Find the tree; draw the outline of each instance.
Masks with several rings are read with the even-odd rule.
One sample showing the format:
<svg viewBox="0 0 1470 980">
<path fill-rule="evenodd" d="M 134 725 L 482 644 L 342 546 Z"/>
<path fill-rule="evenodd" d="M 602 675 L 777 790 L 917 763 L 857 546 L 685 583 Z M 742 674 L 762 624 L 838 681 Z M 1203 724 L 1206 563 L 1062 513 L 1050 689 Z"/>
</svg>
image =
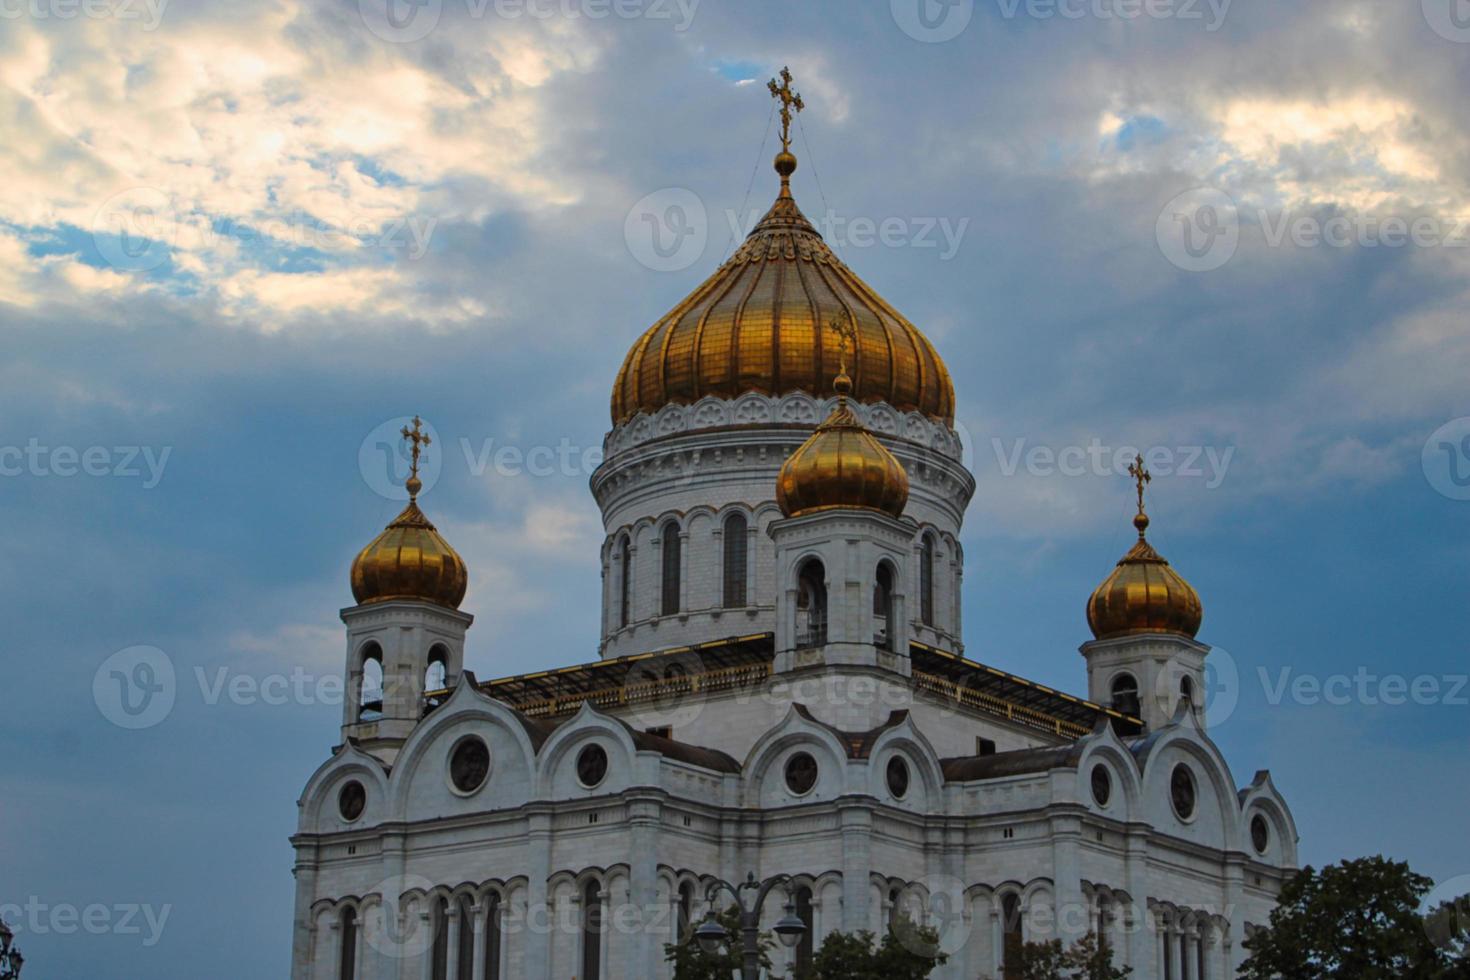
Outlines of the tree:
<svg viewBox="0 0 1470 980">
<path fill-rule="evenodd" d="M 732 905 L 716 918 L 726 931 L 728 941 L 722 949 L 712 954 L 703 952 L 692 934 L 681 937 L 678 943 L 664 945 L 665 960 L 674 964 L 673 980 L 729 980 L 740 973 L 743 960 L 741 927 L 739 910 Z M 771 963 L 768 953 L 775 944 L 769 932 L 762 932 L 759 938 L 761 968 L 770 976 Z"/>
<path fill-rule="evenodd" d="M 798 969 L 794 980 L 925 980 L 937 966 L 947 961 L 947 955 L 939 951 L 939 935 L 934 929 L 916 925 L 901 916 L 879 944 L 872 932 L 864 930 L 855 934 L 833 933 L 826 938 L 808 966 Z"/>
<path fill-rule="evenodd" d="M 1125 980 L 1132 972 L 1131 968 L 1114 966 L 1111 948 L 1102 944 L 1095 933 L 1090 933 L 1066 949 L 1060 940 L 1024 943 L 1017 947 L 1014 959 L 1008 961 L 1004 974 L 1005 980 Z"/>
<path fill-rule="evenodd" d="M 1470 909 L 1464 900 L 1439 906 L 1427 919 L 1418 910 L 1433 882 L 1411 871 L 1406 863 L 1389 861 L 1381 856 L 1348 861 L 1316 871 L 1308 865 L 1286 882 L 1268 926 L 1244 941 L 1250 955 L 1239 973 L 1244 980 L 1273 980 L 1277 977 L 1323 980 L 1437 980 L 1470 976 L 1463 952 L 1466 920 L 1455 912 Z M 1436 942 L 1436 928 L 1443 934 L 1444 942 Z"/>
</svg>

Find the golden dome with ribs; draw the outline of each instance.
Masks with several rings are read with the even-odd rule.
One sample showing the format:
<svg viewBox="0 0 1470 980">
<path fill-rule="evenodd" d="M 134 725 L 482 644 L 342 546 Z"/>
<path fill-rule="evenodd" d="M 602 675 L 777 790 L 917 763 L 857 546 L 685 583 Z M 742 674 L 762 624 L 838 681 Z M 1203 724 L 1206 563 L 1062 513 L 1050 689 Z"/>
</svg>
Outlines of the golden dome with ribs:
<svg viewBox="0 0 1470 980">
<path fill-rule="evenodd" d="M 838 347 L 825 326 L 838 318 L 856 325 L 857 335 L 848 360 L 855 400 L 886 403 L 903 412 L 914 411 L 953 424 L 955 396 L 948 370 L 931 343 L 916 328 L 841 262 L 800 210 L 790 192 L 789 176 L 796 158 L 784 153 L 776 162 L 783 179 L 778 199 L 737 251 L 710 278 L 643 334 L 627 355 L 612 392 L 611 413 L 615 426 L 642 412 L 653 414 L 669 403 L 688 404 L 706 396 L 733 398 L 750 391 L 775 396 L 801 391 L 817 395 L 825 391 L 838 363 Z"/>
</svg>

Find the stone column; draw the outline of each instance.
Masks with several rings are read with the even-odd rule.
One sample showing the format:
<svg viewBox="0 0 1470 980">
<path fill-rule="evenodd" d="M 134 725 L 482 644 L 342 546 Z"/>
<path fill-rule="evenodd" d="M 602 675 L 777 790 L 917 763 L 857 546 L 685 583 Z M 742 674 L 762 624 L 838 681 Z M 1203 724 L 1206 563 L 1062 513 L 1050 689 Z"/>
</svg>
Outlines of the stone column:
<svg viewBox="0 0 1470 980">
<path fill-rule="evenodd" d="M 660 794 L 649 793 L 629 797 L 627 823 L 630 830 L 630 892 L 636 911 L 637 931 L 634 944 L 634 961 L 628 973 L 648 977 L 655 976 L 661 959 L 654 941 L 652 916 L 657 900 L 657 881 L 658 841 L 662 817 L 662 798 Z"/>
<path fill-rule="evenodd" d="M 526 922 L 524 926 L 525 946 L 525 969 L 527 977 L 550 977 L 551 910 L 548 905 L 548 880 L 550 873 L 550 863 L 552 828 L 552 813 L 549 805 L 541 804 L 529 810 L 527 837 L 528 873 Z"/>
<path fill-rule="evenodd" d="M 483 903 L 477 902 L 471 906 L 473 937 L 473 960 L 471 970 L 472 980 L 486 980 L 485 973 L 485 967 L 487 932 L 485 919 L 486 909 Z"/>
<path fill-rule="evenodd" d="M 315 900 L 318 855 L 316 844 L 303 841 L 296 845 L 296 862 L 292 872 L 295 880 L 294 920 L 291 980 L 311 980 L 314 949 L 314 919 L 311 913 L 311 906 Z"/>
<path fill-rule="evenodd" d="M 872 823 L 870 800 L 847 799 L 838 802 L 843 845 L 843 931 L 851 933 L 870 928 L 868 903 L 870 888 L 871 862 L 870 850 Z"/>
<path fill-rule="evenodd" d="M 690 581 L 689 568 L 690 561 L 689 534 L 687 530 L 681 529 L 678 533 L 680 548 L 680 578 L 679 613 L 687 613 L 691 607 L 690 598 L 691 585 Z"/>
<path fill-rule="evenodd" d="M 1153 975 L 1161 978 L 1162 961 L 1157 958 L 1158 946 L 1152 939 L 1150 926 L 1156 922 L 1148 906 L 1147 839 L 1141 831 L 1127 831 L 1125 837 L 1125 871 L 1130 903 L 1129 912 L 1132 928 L 1128 937 L 1127 962 L 1141 979 Z"/>
<path fill-rule="evenodd" d="M 458 980 L 459 974 L 459 948 L 461 924 L 460 903 L 452 898 L 447 908 L 446 977 L 450 980 Z"/>
<path fill-rule="evenodd" d="M 1051 819 L 1050 835 L 1052 839 L 1053 879 L 1055 899 L 1056 937 L 1062 941 L 1064 947 L 1069 947 L 1086 933 L 1086 914 L 1080 876 L 1079 849 L 1081 834 L 1081 822 L 1077 816 L 1061 815 Z"/>
</svg>

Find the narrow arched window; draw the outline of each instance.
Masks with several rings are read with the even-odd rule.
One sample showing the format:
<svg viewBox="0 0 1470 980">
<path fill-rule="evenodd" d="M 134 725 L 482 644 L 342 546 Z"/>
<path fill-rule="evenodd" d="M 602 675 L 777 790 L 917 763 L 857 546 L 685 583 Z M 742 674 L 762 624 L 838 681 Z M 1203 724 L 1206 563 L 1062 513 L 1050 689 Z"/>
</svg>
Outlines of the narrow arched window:
<svg viewBox="0 0 1470 980">
<path fill-rule="evenodd" d="M 803 648 L 824 645 L 827 639 L 827 598 L 824 567 L 819 559 L 811 559 L 801 566 L 798 578 L 796 621 L 796 645 Z"/>
<path fill-rule="evenodd" d="M 432 919 L 433 937 L 431 960 L 431 980 L 447 980 L 448 942 L 448 901 L 440 897 L 436 902 Z"/>
<path fill-rule="evenodd" d="M 340 931 L 341 943 L 339 966 L 339 980 L 356 980 L 356 953 L 358 926 L 357 910 L 349 906 L 342 911 Z"/>
<path fill-rule="evenodd" d="M 601 888 L 597 881 L 589 881 L 585 888 L 583 897 L 582 980 L 601 980 L 601 940 L 603 929 Z"/>
<path fill-rule="evenodd" d="M 664 527 L 661 536 L 662 564 L 662 579 L 661 614 L 666 616 L 680 613 L 681 536 L 677 522 L 670 521 Z"/>
<path fill-rule="evenodd" d="M 723 527 L 723 546 L 724 550 L 723 573 L 723 605 L 727 608 L 739 608 L 747 605 L 747 521 L 743 514 L 733 513 L 725 519 Z"/>
<path fill-rule="evenodd" d="M 1140 704 L 1138 682 L 1131 674 L 1121 673 L 1114 678 L 1111 684 L 1110 695 L 1113 709 L 1127 715 L 1136 717 L 1140 712 Z"/>
<path fill-rule="evenodd" d="M 808 887 L 801 887 L 795 891 L 794 901 L 796 914 L 806 928 L 796 946 L 796 965 L 798 970 L 810 967 L 813 958 L 814 946 L 814 920 L 812 902 L 812 890 Z"/>
<path fill-rule="evenodd" d="M 424 697 L 423 710 L 426 712 L 442 703 L 448 697 L 443 693 L 448 685 L 447 667 L 448 659 L 448 650 L 441 644 L 436 644 L 430 649 L 423 681 L 424 685 L 423 692 Z"/>
<path fill-rule="evenodd" d="M 625 534 L 622 538 L 620 548 L 620 570 L 619 583 L 620 595 L 619 600 L 620 604 L 619 623 L 620 627 L 627 627 L 631 620 L 632 555 L 631 540 L 629 536 Z"/>
<path fill-rule="evenodd" d="M 358 721 L 374 721 L 382 718 L 383 686 L 383 674 L 382 651 L 377 643 L 369 643 L 363 650 L 359 682 Z"/>
<path fill-rule="evenodd" d="M 473 980 L 474 944 L 474 924 L 475 920 L 470 899 L 463 895 L 458 901 L 459 923 L 456 963 L 456 980 Z"/>
<path fill-rule="evenodd" d="M 689 940 L 691 931 L 693 917 L 694 885 L 686 881 L 680 886 L 677 913 L 677 925 L 676 944 L 683 944 Z"/>
<path fill-rule="evenodd" d="M 1019 980 L 1021 974 L 1023 937 L 1021 903 L 1018 895 L 1011 893 L 1003 898 L 1001 907 L 1003 943 L 1002 951 L 1003 977 L 1007 980 Z"/>
<path fill-rule="evenodd" d="M 920 567 L 920 596 L 921 620 L 924 625 L 931 626 L 935 625 L 934 610 L 934 579 L 935 547 L 932 535 L 925 534 L 921 542 Z"/>
<path fill-rule="evenodd" d="M 485 932 L 483 977 L 487 980 L 500 980 L 501 936 L 500 911 L 499 896 L 493 894 L 487 897 L 484 927 Z"/>
<path fill-rule="evenodd" d="M 887 562 L 879 563 L 875 578 L 873 605 L 874 627 L 874 643 L 881 649 L 892 650 L 896 624 L 893 613 L 894 591 L 894 580 L 892 568 Z"/>
</svg>

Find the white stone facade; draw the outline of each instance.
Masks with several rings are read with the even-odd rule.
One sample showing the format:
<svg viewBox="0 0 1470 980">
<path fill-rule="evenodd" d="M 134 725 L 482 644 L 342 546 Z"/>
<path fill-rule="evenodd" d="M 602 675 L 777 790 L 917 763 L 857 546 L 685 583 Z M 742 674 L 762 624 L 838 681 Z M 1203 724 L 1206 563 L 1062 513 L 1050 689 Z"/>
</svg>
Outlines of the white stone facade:
<svg viewBox="0 0 1470 980">
<path fill-rule="evenodd" d="M 828 511 L 785 520 L 773 504 L 776 470 L 828 408 L 809 396 L 749 397 L 674 407 L 616 428 L 591 486 L 605 517 L 602 661 L 482 684 L 462 664 L 467 614 L 406 600 L 346 609 L 348 700 L 339 747 L 309 780 L 299 802 L 292 980 L 639 980 L 671 976 L 662 948 L 703 915 L 709 882 L 790 874 L 815 947 L 832 931 L 886 930 L 900 915 L 936 926 L 948 959 L 936 979 L 1000 978 L 1007 942 L 1100 933 L 1137 980 L 1226 980 L 1243 959 L 1246 931 L 1266 921 L 1283 880 L 1297 865 L 1297 835 L 1290 811 L 1264 771 L 1242 787 L 1209 737 L 1190 695 L 1202 690 L 1208 646 L 1181 638 L 1138 637 L 1085 644 L 1089 702 L 962 659 L 960 520 L 974 487 L 950 430 L 873 404 L 859 411 L 909 471 L 913 490 L 902 520 L 864 511 Z M 1139 684 L 1138 708 L 1129 714 L 1102 708 L 1124 672 Z M 382 697 L 362 693 L 365 659 L 375 649 L 384 669 Z M 742 517 L 745 561 L 735 582 L 726 548 Z M 788 976 L 806 948 L 776 951 L 777 973 Z M 666 565 L 677 570 L 677 591 L 667 596 Z M 782 913 L 775 899 L 765 907 L 768 924 Z M 677 565 L 664 557 L 677 534 Z M 450 691 L 434 694 L 435 669 Z"/>
</svg>

